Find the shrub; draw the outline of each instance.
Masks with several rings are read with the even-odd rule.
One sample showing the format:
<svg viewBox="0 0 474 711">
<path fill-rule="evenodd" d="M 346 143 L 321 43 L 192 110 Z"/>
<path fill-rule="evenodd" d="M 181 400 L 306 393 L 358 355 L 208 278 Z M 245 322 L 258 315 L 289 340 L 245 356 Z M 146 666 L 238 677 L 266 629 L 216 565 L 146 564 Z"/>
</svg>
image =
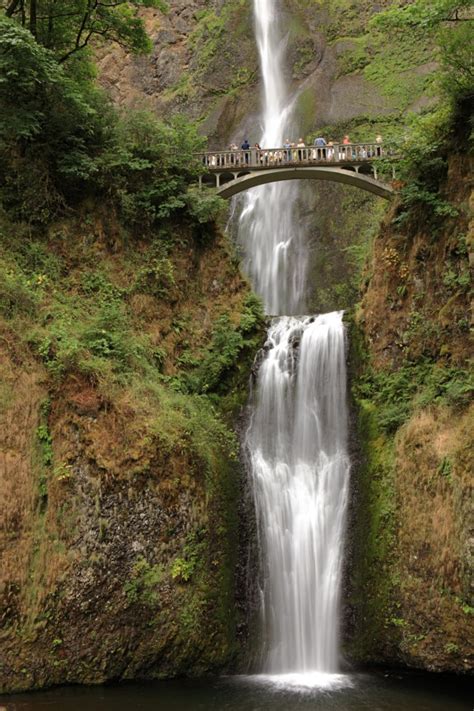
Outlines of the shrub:
<svg viewBox="0 0 474 711">
<path fill-rule="evenodd" d="M 455 407 L 464 406 L 468 403 L 474 389 L 473 379 L 469 371 L 459 368 L 445 368 L 427 361 L 418 363 L 408 363 L 394 372 L 371 372 L 358 383 L 356 391 L 358 399 L 371 401 L 377 406 L 378 422 L 382 430 L 393 433 L 406 421 L 416 407 L 427 407 L 430 403 L 443 403 Z"/>
<path fill-rule="evenodd" d="M 18 315 L 34 315 L 39 302 L 38 297 L 33 287 L 30 282 L 22 272 L 13 266 L 0 260 L 0 312 L 5 318 L 10 319 Z"/>
<path fill-rule="evenodd" d="M 131 578 L 124 584 L 124 592 L 129 602 L 132 603 L 141 602 L 147 605 L 151 606 L 158 601 L 157 589 L 164 577 L 163 565 L 157 565 L 151 566 L 145 558 L 140 558 L 133 567 Z"/>
<path fill-rule="evenodd" d="M 121 116 L 85 73 L 83 64 L 77 71 L 66 73 L 56 60 L 52 52 L 39 45 L 26 29 L 3 17 L 0 25 L 0 198 L 12 218 L 31 223 L 46 224 L 67 207 L 91 195 L 102 197 L 113 203 L 126 223 L 143 229 L 186 211 L 198 223 L 209 221 L 216 213 L 220 202 L 215 198 L 200 198 L 187 191 L 189 183 L 197 179 L 201 167 L 193 154 L 204 146 L 196 127 L 181 117 L 174 117 L 169 124 L 159 121 L 151 112 L 137 111 Z"/>
</svg>

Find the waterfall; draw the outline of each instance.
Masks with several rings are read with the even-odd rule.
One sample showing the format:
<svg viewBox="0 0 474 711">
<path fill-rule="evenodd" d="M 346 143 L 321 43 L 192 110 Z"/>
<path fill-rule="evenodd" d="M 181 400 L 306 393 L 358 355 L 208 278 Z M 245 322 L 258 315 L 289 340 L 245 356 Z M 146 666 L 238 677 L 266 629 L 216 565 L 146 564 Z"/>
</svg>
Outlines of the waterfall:
<svg viewBox="0 0 474 711">
<path fill-rule="evenodd" d="M 275 315 L 304 313 L 305 309 L 307 254 L 304 236 L 298 212 L 298 182 L 292 181 L 284 184 L 274 183 L 249 190 L 244 197 L 238 228 L 238 240 L 244 252 L 244 269 L 250 275 L 255 289 L 262 297 L 267 313 Z M 263 127 L 259 142 L 263 148 L 277 148 L 283 146 L 286 138 L 295 139 L 292 135 L 295 99 L 288 96 L 284 80 L 284 66 L 286 41 L 280 29 L 279 0 L 254 0 L 254 11 L 257 43 L 263 80 Z"/>
<path fill-rule="evenodd" d="M 331 673 L 338 671 L 339 606 L 346 503 L 350 468 L 347 447 L 345 340 L 342 312 L 310 317 L 293 316 L 305 312 L 305 302 L 307 253 L 298 215 L 298 182 L 287 182 L 264 186 L 248 191 L 238 226 L 238 238 L 246 254 L 246 267 L 256 290 L 263 298 L 267 313 L 276 315 L 269 330 L 265 356 L 259 370 L 251 416 L 245 442 L 251 470 L 262 556 L 262 613 L 264 628 L 264 671 L 274 675 Z M 288 95 L 283 78 L 286 44 L 280 21 L 278 0 L 254 0 L 255 27 L 263 80 L 262 147 L 281 147 L 291 126 L 295 101 Z"/>
<path fill-rule="evenodd" d="M 259 370 L 256 402 L 246 440 L 251 465 L 264 564 L 263 613 L 266 631 L 265 671 L 272 673 L 305 672 L 336 672 L 338 668 L 338 616 L 345 516 L 349 474 L 347 438 L 345 355 L 345 337 L 341 311 L 312 318 L 283 317 L 275 320 L 268 333 L 268 353 Z"/>
</svg>

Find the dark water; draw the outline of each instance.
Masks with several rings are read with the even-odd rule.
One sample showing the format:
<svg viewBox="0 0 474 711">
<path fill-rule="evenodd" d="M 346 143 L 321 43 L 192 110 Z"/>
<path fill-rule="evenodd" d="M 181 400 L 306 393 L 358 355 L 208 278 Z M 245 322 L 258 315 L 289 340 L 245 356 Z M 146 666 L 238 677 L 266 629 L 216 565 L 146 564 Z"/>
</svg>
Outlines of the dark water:
<svg viewBox="0 0 474 711">
<path fill-rule="evenodd" d="M 467 681 L 449 679 L 427 675 L 418 676 L 395 674 L 365 674 L 339 677 L 340 686 L 334 685 L 312 688 L 280 681 L 276 682 L 260 677 L 229 677 L 203 681 L 180 680 L 167 682 L 98 687 L 66 687 L 44 692 L 0 697 L 0 703 L 9 711 L 291 711 L 427 711 L 474 711 L 474 695 L 470 693 Z"/>
</svg>

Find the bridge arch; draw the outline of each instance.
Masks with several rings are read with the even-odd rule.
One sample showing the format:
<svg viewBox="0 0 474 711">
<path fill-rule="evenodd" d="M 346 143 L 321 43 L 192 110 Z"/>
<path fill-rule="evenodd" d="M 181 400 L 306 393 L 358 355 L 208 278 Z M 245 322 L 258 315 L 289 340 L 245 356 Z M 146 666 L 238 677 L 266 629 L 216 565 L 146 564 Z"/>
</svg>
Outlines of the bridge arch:
<svg viewBox="0 0 474 711">
<path fill-rule="evenodd" d="M 314 166 L 310 167 L 289 167 L 265 170 L 251 171 L 241 177 L 237 177 L 219 186 L 216 193 L 226 200 L 251 188 L 270 183 L 279 181 L 308 179 L 315 180 L 331 181 L 354 186 L 388 200 L 394 193 L 393 188 L 388 184 L 380 181 L 371 176 L 350 169 L 330 167 Z"/>
</svg>

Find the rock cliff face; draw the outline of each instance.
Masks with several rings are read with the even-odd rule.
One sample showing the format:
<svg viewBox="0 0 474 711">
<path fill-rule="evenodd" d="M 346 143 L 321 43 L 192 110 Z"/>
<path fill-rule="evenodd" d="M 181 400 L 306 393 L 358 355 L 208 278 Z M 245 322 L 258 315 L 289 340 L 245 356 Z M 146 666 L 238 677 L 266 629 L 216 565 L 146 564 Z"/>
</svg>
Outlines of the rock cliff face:
<svg viewBox="0 0 474 711">
<path fill-rule="evenodd" d="M 204 1 L 170 0 L 168 13 L 164 15 L 153 10 L 142 10 L 154 46 L 152 54 L 144 58 L 132 58 L 119 49 L 99 51 L 100 80 L 116 102 L 124 106 L 144 104 L 163 115 L 181 112 L 202 123 L 202 132 L 209 137 L 210 147 L 219 148 L 247 134 L 253 143 L 260 132 L 257 122 L 260 98 L 258 60 L 254 38 L 252 0 Z M 288 30 L 288 82 L 300 95 L 298 113 L 300 120 L 299 132 L 308 133 L 319 127 L 388 118 L 406 108 L 387 98 L 376 85 L 365 78 L 357 50 L 366 32 L 366 24 L 371 15 L 387 4 L 365 1 L 361 3 L 309 3 L 304 0 L 282 0 L 282 26 Z"/>
<path fill-rule="evenodd" d="M 0 488 L 3 504 L 0 544 L 1 633 L 0 688 L 5 691 L 42 687 L 66 682 L 97 683 L 112 679 L 148 678 L 202 673 L 233 664 L 237 652 L 236 631 L 245 632 L 236 595 L 241 470 L 237 463 L 237 444 L 231 426 L 245 401 L 251 362 L 260 342 L 259 317 L 226 239 L 216 235 L 200 246 L 185 225 L 175 226 L 175 245 L 166 261 L 156 262 L 156 243 L 143 238 L 130 249 L 117 236 L 111 241 L 111 217 L 96 218 L 86 238 L 83 221 L 62 223 L 45 238 L 29 241 L 17 233 L 7 252 L 12 283 L 19 286 L 23 267 L 39 301 L 22 303 L 19 291 L 9 307 L 2 290 L 0 314 Z M 132 327 L 123 319 L 115 337 L 110 321 L 104 330 L 88 330 L 95 342 L 87 356 L 86 340 L 74 356 L 75 343 L 96 309 L 130 314 Z M 132 359 L 121 375 L 114 374 L 115 357 L 124 346 L 132 355 L 138 342 L 155 343 L 157 360 L 149 371 Z M 37 262 L 24 261 L 32 251 L 46 260 L 39 276 Z M 198 395 L 197 377 L 210 398 Z M 38 340 L 37 327 L 52 329 Z M 60 265 L 60 277 L 55 267 L 48 272 L 45 263 Z M 5 235 L 15 235 L 15 227 L 7 226 Z M 59 364 L 61 347 L 69 352 Z"/>
<path fill-rule="evenodd" d="M 368 281 L 352 332 L 354 377 L 353 390 L 358 412 L 358 439 L 363 451 L 360 465 L 355 467 L 356 506 L 349 544 L 353 552 L 350 600 L 353 609 L 350 653 L 359 660 L 447 671 L 466 671 L 473 668 L 472 637 L 474 633 L 472 595 L 473 532 L 472 527 L 472 420 L 469 330 L 471 320 L 469 286 L 473 255 L 473 222 L 468 219 L 474 201 L 469 180 L 471 161 L 464 155 L 450 155 L 447 175 L 440 188 L 439 199 L 448 201 L 458 214 L 450 219 L 436 219 L 421 207 L 404 215 L 396 206 L 387 216 L 376 239 Z"/>
<path fill-rule="evenodd" d="M 226 145 L 231 134 L 248 114 L 257 111 L 255 91 L 257 74 L 257 57 L 253 34 L 251 4 L 245 1 L 218 2 L 174 0 L 169 4 L 169 12 L 164 15 L 153 10 L 143 10 L 143 15 L 154 46 L 152 54 L 144 58 L 132 58 L 119 49 L 108 51 L 101 58 L 99 50 L 99 66 L 101 82 L 117 103 L 124 106 L 144 104 L 161 115 L 168 116 L 175 113 L 185 113 L 187 117 L 202 122 L 202 130 L 216 146 Z"/>
</svg>

